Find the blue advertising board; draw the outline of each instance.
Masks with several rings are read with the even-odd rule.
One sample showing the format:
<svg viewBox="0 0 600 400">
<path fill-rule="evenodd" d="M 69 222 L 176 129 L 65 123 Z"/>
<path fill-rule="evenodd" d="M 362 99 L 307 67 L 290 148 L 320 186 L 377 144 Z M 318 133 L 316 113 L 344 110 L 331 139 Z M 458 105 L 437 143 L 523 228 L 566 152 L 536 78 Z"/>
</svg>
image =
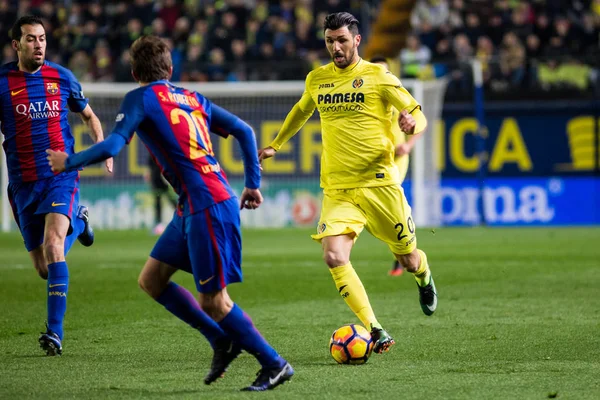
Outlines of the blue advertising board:
<svg viewBox="0 0 600 400">
<path fill-rule="evenodd" d="M 440 195 L 442 222 L 445 225 L 476 225 L 484 223 L 491 226 L 498 225 L 589 225 L 600 224 L 600 179 L 592 177 L 556 177 L 522 178 L 505 177 L 486 179 L 482 188 L 475 178 L 442 178 Z M 420 204 L 412 202 L 410 180 L 403 185 L 413 208 L 418 208 Z M 482 207 L 477 206 L 480 200 Z"/>
</svg>

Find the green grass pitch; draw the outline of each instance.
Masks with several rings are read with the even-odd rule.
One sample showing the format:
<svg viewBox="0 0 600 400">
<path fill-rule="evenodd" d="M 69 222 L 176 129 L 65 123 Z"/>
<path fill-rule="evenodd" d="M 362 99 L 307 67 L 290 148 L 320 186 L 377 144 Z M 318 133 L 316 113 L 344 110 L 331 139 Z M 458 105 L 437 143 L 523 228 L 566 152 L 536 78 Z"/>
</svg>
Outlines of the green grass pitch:
<svg viewBox="0 0 600 400">
<path fill-rule="evenodd" d="M 494 399 L 600 399 L 600 228 L 444 228 L 419 231 L 419 246 L 427 252 L 439 291 L 439 307 L 435 315 L 427 318 L 420 310 L 415 283 L 410 275 L 390 279 L 386 274 L 391 262 L 386 246 L 364 233 L 354 249 L 352 261 L 364 283 L 379 320 L 398 341 L 388 354 L 372 356 L 365 366 L 337 366 L 328 353 L 328 340 L 333 330 L 347 322 L 359 323 L 339 296 L 321 257 L 320 247 L 309 238 L 310 230 L 250 230 L 244 232 L 244 283 L 230 287 L 231 296 L 252 316 L 256 325 L 297 371 L 292 381 L 268 393 L 250 394 L 237 391 L 251 382 L 260 366 L 247 354 L 235 361 L 224 378 L 209 387 L 201 383 L 210 363 L 211 349 L 201 336 L 150 299 L 137 286 L 137 276 L 156 238 L 144 232 L 97 232 L 97 241 L 91 249 L 76 245 L 68 259 L 71 273 L 63 357 L 45 358 L 36 343 L 45 319 L 45 284 L 37 276 L 17 234 L 0 234 L 0 399 L 50 398 L 103 399 L 107 398 L 280 399 Z M 178 272 L 174 280 L 193 289 L 191 276 Z"/>
</svg>

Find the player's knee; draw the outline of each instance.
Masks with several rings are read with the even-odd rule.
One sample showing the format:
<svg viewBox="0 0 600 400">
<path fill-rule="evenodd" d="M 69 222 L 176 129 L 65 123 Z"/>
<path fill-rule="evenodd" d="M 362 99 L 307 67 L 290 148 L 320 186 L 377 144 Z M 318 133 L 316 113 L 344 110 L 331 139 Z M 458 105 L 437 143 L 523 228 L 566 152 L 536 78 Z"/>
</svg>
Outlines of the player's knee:
<svg viewBox="0 0 600 400">
<path fill-rule="evenodd" d="M 151 286 L 149 281 L 143 272 L 142 272 L 138 278 L 138 284 L 141 290 L 152 296 L 151 291 Z"/>
<path fill-rule="evenodd" d="M 65 260 L 64 259 L 64 243 L 54 240 L 50 239 L 44 241 L 43 247 L 46 260 L 49 263 L 53 263 Z"/>
<path fill-rule="evenodd" d="M 142 271 L 138 279 L 138 284 L 141 289 L 149 295 L 155 299 L 159 297 L 162 292 L 161 288 L 156 283 L 154 279 L 150 276 Z"/>
<path fill-rule="evenodd" d="M 342 252 L 333 250 L 328 250 L 323 253 L 323 258 L 328 267 L 332 268 L 348 264 L 349 262 L 349 257 Z"/>
<path fill-rule="evenodd" d="M 412 273 L 417 271 L 419 267 L 420 261 L 420 257 L 416 249 L 414 251 L 408 254 L 402 255 L 396 255 L 396 257 L 402 267 L 407 271 Z"/>
</svg>

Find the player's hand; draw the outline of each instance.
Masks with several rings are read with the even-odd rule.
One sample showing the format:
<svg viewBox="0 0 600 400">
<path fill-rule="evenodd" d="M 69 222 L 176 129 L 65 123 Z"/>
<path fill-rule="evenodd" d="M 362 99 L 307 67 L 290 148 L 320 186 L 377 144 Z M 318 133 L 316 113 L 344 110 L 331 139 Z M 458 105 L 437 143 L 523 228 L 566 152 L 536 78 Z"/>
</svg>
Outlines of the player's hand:
<svg viewBox="0 0 600 400">
<path fill-rule="evenodd" d="M 113 158 L 108 158 L 107 160 L 106 158 L 105 164 L 107 172 L 110 174 L 113 172 Z"/>
<path fill-rule="evenodd" d="M 404 143 L 397 145 L 395 149 L 395 156 L 399 157 L 404 156 L 410 153 L 412 146 L 411 146 L 407 143 Z"/>
<path fill-rule="evenodd" d="M 416 124 L 414 117 L 405 110 L 402 110 L 400 114 L 399 123 L 401 130 L 407 134 L 413 134 Z"/>
<path fill-rule="evenodd" d="M 51 167 L 52 171 L 57 173 L 65 171 L 66 159 L 68 158 L 68 154 L 64 152 L 60 151 L 54 151 L 50 149 L 47 149 L 46 152 L 48 154 L 47 159 Z"/>
<path fill-rule="evenodd" d="M 259 163 L 262 164 L 262 160 L 270 158 L 275 155 L 276 151 L 273 147 L 268 146 L 262 149 L 259 149 L 258 153 L 259 159 Z M 262 171 L 262 167 L 261 165 L 261 169 Z"/>
<path fill-rule="evenodd" d="M 263 201 L 262 195 L 259 189 L 254 189 L 244 188 L 240 198 L 240 209 L 254 209 L 258 208 Z"/>
</svg>

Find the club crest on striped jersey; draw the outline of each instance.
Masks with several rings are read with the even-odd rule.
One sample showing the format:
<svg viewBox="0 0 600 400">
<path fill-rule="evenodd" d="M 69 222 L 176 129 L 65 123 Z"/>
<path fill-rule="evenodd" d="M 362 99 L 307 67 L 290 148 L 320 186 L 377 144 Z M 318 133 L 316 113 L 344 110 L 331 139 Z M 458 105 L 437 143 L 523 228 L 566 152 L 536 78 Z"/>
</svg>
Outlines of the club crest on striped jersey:
<svg viewBox="0 0 600 400">
<path fill-rule="evenodd" d="M 362 78 L 357 78 L 353 81 L 352 86 L 354 89 L 358 89 L 358 88 L 362 87 L 362 86 L 364 82 Z"/>
<path fill-rule="evenodd" d="M 59 87 L 58 89 L 58 84 L 55 82 L 50 82 L 46 83 L 46 89 L 49 94 L 53 95 L 58 93 Z"/>
</svg>

